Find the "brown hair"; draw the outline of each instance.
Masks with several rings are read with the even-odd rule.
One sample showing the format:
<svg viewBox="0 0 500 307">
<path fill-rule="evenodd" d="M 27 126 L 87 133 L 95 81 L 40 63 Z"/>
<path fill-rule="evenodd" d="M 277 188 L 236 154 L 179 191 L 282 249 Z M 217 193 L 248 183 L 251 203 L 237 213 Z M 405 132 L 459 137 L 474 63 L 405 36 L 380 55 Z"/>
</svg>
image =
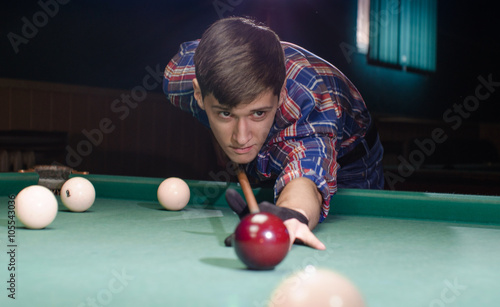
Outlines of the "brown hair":
<svg viewBox="0 0 500 307">
<path fill-rule="evenodd" d="M 280 92 L 284 82 L 286 73 L 284 54 L 278 35 L 265 26 L 245 18 L 234 17 L 219 20 L 205 31 L 195 52 L 194 59 L 197 80 L 203 97 L 212 94 L 221 104 L 232 107 L 242 103 L 248 103 L 254 100 L 266 90 L 272 90 L 273 94 L 279 97 Z"/>
</svg>

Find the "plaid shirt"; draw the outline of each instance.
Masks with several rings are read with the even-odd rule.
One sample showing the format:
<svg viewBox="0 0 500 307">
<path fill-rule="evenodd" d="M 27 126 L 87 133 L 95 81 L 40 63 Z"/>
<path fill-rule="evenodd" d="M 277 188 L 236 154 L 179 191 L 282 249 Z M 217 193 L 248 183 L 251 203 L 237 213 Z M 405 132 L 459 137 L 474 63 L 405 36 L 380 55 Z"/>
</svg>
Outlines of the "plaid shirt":
<svg viewBox="0 0 500 307">
<path fill-rule="evenodd" d="M 314 181 L 323 197 L 321 221 L 327 216 L 330 205 L 330 198 L 337 190 L 336 174 L 339 167 L 336 160 L 354 148 L 365 134 L 372 121 L 361 96 L 355 87 L 337 68 L 317 56 L 298 46 L 282 41 L 286 59 L 286 95 L 282 98 L 272 127 L 266 141 L 255 159 L 247 167 L 247 173 L 262 180 L 276 179 L 274 190 L 276 200 L 279 194 L 287 183 L 298 177 L 306 177 Z M 179 53 L 170 61 L 165 70 L 163 88 L 169 100 L 174 106 L 191 113 L 205 125 L 209 126 L 207 115 L 197 104 L 194 98 L 192 80 L 196 77 L 193 56 L 199 41 L 191 41 L 181 45 Z"/>
</svg>

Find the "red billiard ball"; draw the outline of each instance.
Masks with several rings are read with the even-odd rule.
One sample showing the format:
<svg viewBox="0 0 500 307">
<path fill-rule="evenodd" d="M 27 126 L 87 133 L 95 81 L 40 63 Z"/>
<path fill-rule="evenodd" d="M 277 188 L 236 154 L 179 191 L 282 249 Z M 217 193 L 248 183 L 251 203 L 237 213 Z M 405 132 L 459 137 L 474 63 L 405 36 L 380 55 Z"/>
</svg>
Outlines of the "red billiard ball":
<svg viewBox="0 0 500 307">
<path fill-rule="evenodd" d="M 290 244 L 290 239 L 288 231 L 281 219 L 274 215 L 266 212 L 261 212 L 250 214 L 243 218 L 235 230 L 233 246 L 238 257 L 249 269 L 258 270 L 268 270 L 272 269 L 284 259 L 288 252 Z"/>
</svg>

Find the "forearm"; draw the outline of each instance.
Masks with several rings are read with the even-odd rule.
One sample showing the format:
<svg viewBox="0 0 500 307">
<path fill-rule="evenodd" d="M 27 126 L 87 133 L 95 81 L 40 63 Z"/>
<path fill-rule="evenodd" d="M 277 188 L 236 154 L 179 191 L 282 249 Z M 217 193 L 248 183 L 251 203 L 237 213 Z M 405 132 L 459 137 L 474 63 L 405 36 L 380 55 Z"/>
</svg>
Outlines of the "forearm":
<svg viewBox="0 0 500 307">
<path fill-rule="evenodd" d="M 276 204 L 277 206 L 284 207 L 298 211 L 306 216 L 309 222 L 309 228 L 314 229 L 318 223 L 322 204 L 322 197 L 315 184 L 312 180 L 302 177 L 293 180 L 286 185 L 281 192 Z"/>
</svg>

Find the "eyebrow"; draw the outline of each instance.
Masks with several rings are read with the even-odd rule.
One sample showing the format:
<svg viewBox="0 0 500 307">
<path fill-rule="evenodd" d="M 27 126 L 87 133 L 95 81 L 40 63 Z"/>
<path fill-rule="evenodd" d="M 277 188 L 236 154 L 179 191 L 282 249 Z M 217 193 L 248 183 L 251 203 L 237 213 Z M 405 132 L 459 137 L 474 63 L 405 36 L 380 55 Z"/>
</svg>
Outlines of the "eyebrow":
<svg viewBox="0 0 500 307">
<path fill-rule="evenodd" d="M 212 105 L 211 107 L 212 109 L 216 109 L 224 111 L 230 111 L 231 109 L 231 108 L 220 105 Z"/>
<path fill-rule="evenodd" d="M 214 105 L 210 107 L 213 109 L 217 109 L 217 110 L 230 112 L 232 108 L 227 107 L 219 105 Z M 272 106 L 264 106 L 262 107 L 249 110 L 252 112 L 261 111 L 267 111 L 272 109 L 274 107 Z"/>
</svg>

